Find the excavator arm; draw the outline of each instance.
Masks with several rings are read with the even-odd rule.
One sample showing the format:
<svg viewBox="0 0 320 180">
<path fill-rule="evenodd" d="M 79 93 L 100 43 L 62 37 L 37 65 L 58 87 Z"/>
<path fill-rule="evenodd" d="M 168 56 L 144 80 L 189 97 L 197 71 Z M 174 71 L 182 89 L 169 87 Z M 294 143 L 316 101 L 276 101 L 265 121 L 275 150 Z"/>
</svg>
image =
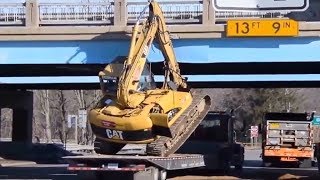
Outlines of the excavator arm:
<svg viewBox="0 0 320 180">
<path fill-rule="evenodd" d="M 146 93 L 138 90 L 139 86 L 139 82 L 146 63 L 146 59 L 150 48 L 155 38 L 158 40 L 159 46 L 162 53 L 165 59 L 165 79 L 164 83 L 163 88 L 168 88 L 168 80 L 174 83 L 176 85 L 170 85 L 174 90 L 175 88 L 182 89 L 187 89 L 187 85 L 184 78 L 180 75 L 180 71 L 169 34 L 167 30 L 165 20 L 161 8 L 157 2 L 152 1 L 149 5 L 149 17 L 141 26 L 139 22 L 141 18 L 148 6 L 144 9 L 139 18 L 133 29 L 133 34 L 132 36 L 129 54 L 127 59 L 124 63 L 123 72 L 122 72 L 119 80 L 117 94 L 118 103 L 122 106 L 128 108 L 134 108 L 138 107 L 141 102 L 145 99 Z"/>
</svg>

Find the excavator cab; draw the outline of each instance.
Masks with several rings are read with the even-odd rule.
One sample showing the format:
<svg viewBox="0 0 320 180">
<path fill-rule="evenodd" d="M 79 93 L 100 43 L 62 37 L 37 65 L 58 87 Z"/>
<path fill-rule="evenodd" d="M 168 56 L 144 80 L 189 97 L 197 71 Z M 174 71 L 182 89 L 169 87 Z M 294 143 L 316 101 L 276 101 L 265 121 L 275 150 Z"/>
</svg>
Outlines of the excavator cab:
<svg viewBox="0 0 320 180">
<path fill-rule="evenodd" d="M 138 86 L 137 91 L 144 92 L 144 91 L 156 89 L 156 82 L 155 84 L 154 76 L 149 67 L 147 63 L 144 66 L 140 79 Z"/>
<path fill-rule="evenodd" d="M 121 72 L 123 68 L 123 64 L 125 59 L 125 57 L 121 57 L 123 58 L 117 59 L 115 60 L 108 65 L 107 65 L 105 69 L 99 73 L 100 87 L 104 95 L 108 94 L 109 95 L 116 95 L 118 86 L 119 79 L 121 75 Z M 139 79 L 137 91 L 143 92 L 144 91 L 156 89 L 156 84 L 154 79 L 154 75 L 151 71 L 148 60 L 146 62 L 143 68 L 140 79 Z"/>
</svg>

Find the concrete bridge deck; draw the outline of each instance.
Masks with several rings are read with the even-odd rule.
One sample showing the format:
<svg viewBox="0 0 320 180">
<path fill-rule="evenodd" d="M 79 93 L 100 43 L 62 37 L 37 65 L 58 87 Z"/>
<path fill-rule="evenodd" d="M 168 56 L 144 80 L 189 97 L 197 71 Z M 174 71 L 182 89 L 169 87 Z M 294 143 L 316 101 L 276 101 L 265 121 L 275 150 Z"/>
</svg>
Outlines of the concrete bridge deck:
<svg viewBox="0 0 320 180">
<path fill-rule="evenodd" d="M 0 3 L 0 40 L 65 40 L 81 40 L 104 39 L 127 39 L 131 32 L 132 25 L 136 20 L 143 8 L 147 3 L 146 1 L 112 0 L 101 3 L 94 2 L 88 3 L 79 3 L 72 1 L 61 3 L 44 2 L 40 0 L 28 0 L 17 3 Z M 292 18 L 300 21 L 299 26 L 300 31 L 299 36 L 319 36 L 320 32 L 320 2 L 315 0 L 310 0 L 310 7 L 305 13 L 293 12 L 239 12 L 215 11 L 212 5 L 214 0 L 180 0 L 164 1 L 158 0 L 162 6 L 172 37 L 177 39 L 194 38 L 218 38 L 225 37 L 226 27 L 226 22 L 228 19 L 243 18 Z M 148 12 L 144 13 L 145 18 Z"/>
</svg>

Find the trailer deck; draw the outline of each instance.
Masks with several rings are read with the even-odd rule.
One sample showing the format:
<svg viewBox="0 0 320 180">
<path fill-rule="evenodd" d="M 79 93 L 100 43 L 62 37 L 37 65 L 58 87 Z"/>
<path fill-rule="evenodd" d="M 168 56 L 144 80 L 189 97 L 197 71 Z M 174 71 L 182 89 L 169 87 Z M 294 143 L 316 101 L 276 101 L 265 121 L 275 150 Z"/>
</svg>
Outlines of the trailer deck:
<svg viewBox="0 0 320 180">
<path fill-rule="evenodd" d="M 169 170 L 176 170 L 181 169 L 201 167 L 205 166 L 204 159 L 204 155 L 194 154 L 174 154 L 167 157 L 152 156 L 134 155 L 108 155 L 92 154 L 94 155 L 72 156 L 67 156 L 63 158 L 75 163 L 70 163 L 69 170 L 81 170 L 79 164 L 95 165 L 99 164 L 103 170 L 116 169 L 120 169 L 122 164 L 134 164 L 139 166 L 139 170 L 143 170 L 142 165 L 148 165 L 158 167 L 162 169 Z M 77 168 L 76 168 L 71 164 L 75 164 Z M 123 170 L 127 169 L 126 166 Z M 135 165 L 130 167 L 135 167 L 136 169 Z M 96 170 L 102 170 L 101 168 Z"/>
</svg>

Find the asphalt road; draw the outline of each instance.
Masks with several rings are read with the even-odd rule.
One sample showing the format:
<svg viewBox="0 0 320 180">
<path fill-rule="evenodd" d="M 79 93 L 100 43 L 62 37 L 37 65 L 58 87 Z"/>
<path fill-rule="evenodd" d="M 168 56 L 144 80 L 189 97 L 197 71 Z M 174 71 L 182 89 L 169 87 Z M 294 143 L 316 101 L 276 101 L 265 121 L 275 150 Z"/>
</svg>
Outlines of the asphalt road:
<svg viewBox="0 0 320 180">
<path fill-rule="evenodd" d="M 320 179 L 320 177 L 318 174 L 317 168 L 292 168 L 262 167 L 262 162 L 260 156 L 261 150 L 248 150 L 247 148 L 245 155 L 245 165 L 242 172 L 237 172 L 232 169 L 228 175 L 222 174 L 218 172 L 212 172 L 198 171 L 194 170 L 188 171 L 185 170 L 172 173 L 168 172 L 168 178 L 171 180 L 206 179 L 271 179 Z M 0 168 L 0 179 L 10 179 L 14 178 L 23 179 L 51 179 L 58 180 L 89 179 L 93 179 L 93 174 L 87 173 L 77 174 L 73 174 L 69 172 L 66 172 L 66 166 L 64 165 L 55 166 L 51 165 L 44 165 L 40 166 L 38 165 L 33 167 L 7 168 Z"/>
<path fill-rule="evenodd" d="M 315 179 L 319 180 L 320 178 L 318 171 L 316 167 L 308 168 L 299 168 L 277 167 L 262 167 L 262 159 L 260 158 L 261 150 L 254 150 L 246 149 L 245 154 L 245 160 L 244 167 L 242 172 L 237 172 L 232 169 L 228 175 L 224 175 L 218 172 L 193 171 L 187 174 L 184 172 L 177 172 L 169 175 L 170 180 L 184 180 L 195 179 L 199 180 L 206 179 L 206 180 L 213 179 L 268 179 L 266 180 L 273 179 L 298 179 L 307 180 Z"/>
</svg>

